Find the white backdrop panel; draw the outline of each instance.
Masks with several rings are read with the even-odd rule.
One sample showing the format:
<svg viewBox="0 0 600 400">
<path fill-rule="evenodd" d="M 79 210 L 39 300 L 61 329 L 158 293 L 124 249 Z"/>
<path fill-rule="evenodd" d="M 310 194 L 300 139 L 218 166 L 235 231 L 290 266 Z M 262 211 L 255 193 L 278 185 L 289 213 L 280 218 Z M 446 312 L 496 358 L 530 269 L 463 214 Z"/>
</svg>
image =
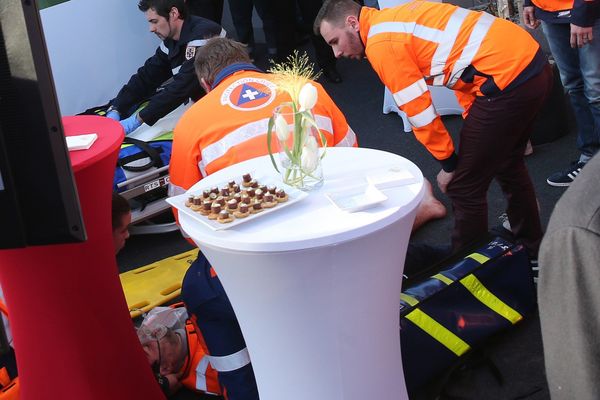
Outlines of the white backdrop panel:
<svg viewBox="0 0 600 400">
<path fill-rule="evenodd" d="M 71 0 L 64 3 L 41 10 L 41 17 L 58 98 L 62 115 L 72 115 L 94 106 L 104 104 L 115 96 L 121 87 L 145 60 L 153 54 L 160 42 L 153 34 L 149 33 L 144 14 L 137 9 L 137 1 L 131 0 Z"/>
</svg>

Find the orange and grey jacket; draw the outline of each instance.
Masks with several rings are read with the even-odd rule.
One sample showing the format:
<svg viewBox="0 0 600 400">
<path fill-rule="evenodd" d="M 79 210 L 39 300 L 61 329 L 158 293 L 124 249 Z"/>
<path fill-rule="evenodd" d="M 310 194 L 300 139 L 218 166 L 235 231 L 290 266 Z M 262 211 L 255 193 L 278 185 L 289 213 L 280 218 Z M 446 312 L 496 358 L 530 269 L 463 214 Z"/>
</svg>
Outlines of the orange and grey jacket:
<svg viewBox="0 0 600 400">
<path fill-rule="evenodd" d="M 219 395 L 222 394 L 221 388 L 218 379 L 217 371 L 212 364 L 209 356 L 204 345 L 202 336 L 197 333 L 199 331 L 196 325 L 192 321 L 188 320 L 186 324 L 186 329 L 188 348 L 188 357 L 184 365 L 180 381 L 183 386 L 190 390 Z"/>
<path fill-rule="evenodd" d="M 535 14 L 538 19 L 551 23 L 571 23 L 578 26 L 585 27 L 593 26 L 594 22 L 600 18 L 600 0 L 524 0 L 524 7 L 531 6 L 536 7 Z"/>
<path fill-rule="evenodd" d="M 456 157 L 452 140 L 435 109 L 427 85 L 445 86 L 456 91 L 457 98 L 465 110 L 465 117 L 476 96 L 494 96 L 514 88 L 536 75 L 543 69 L 547 62 L 537 42 L 523 29 L 508 21 L 496 18 L 487 13 L 472 11 L 449 4 L 413 1 L 397 7 L 380 10 L 363 7 L 360 14 L 360 37 L 365 46 L 366 56 L 383 83 L 390 89 L 397 104 L 407 115 L 416 137 L 442 165 L 443 169 L 449 172 L 455 169 Z"/>
<path fill-rule="evenodd" d="M 181 194 L 204 177 L 228 166 L 256 157 L 269 154 L 266 137 L 269 118 L 272 116 L 274 108 L 290 98 L 285 94 L 277 93 L 271 74 L 261 72 L 250 64 L 234 64 L 210 92 L 188 110 L 181 118 L 175 129 L 170 168 L 170 184 L 169 191 L 171 195 Z M 315 82 L 318 92 L 318 100 L 313 110 L 317 124 L 326 137 L 329 146 L 357 146 L 356 136 L 348 125 L 344 116 L 321 86 Z"/>
</svg>

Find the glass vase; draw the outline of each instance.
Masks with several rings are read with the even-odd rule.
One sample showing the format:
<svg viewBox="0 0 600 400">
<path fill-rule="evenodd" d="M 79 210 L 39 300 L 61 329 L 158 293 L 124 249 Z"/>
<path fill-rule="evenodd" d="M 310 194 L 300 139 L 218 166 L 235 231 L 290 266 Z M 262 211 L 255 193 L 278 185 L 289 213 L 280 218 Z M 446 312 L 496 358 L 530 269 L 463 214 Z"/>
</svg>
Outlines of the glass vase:
<svg viewBox="0 0 600 400">
<path fill-rule="evenodd" d="M 324 180 L 321 162 L 323 150 L 319 148 L 321 138 L 314 122 L 314 117 L 311 111 L 295 112 L 291 106 L 278 106 L 274 111 L 275 131 L 274 137 L 276 144 L 275 148 L 278 153 L 279 169 L 284 183 L 288 185 L 304 191 L 311 191 L 321 186 Z"/>
</svg>

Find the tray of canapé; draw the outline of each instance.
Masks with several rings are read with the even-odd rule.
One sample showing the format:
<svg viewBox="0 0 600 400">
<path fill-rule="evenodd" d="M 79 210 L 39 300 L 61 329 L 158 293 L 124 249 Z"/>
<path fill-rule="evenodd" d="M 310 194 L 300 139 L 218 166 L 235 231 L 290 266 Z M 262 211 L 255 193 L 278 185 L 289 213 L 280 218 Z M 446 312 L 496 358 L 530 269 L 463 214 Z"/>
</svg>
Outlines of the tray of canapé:
<svg viewBox="0 0 600 400">
<path fill-rule="evenodd" d="M 234 179 L 215 185 L 203 187 L 189 191 L 184 194 L 168 198 L 167 202 L 182 212 L 215 230 L 227 229 L 263 216 L 282 208 L 290 206 L 306 197 L 307 193 L 301 191 L 277 181 L 274 177 L 266 176 L 258 178 L 254 178 L 251 173 L 246 173 L 239 179 Z"/>
</svg>

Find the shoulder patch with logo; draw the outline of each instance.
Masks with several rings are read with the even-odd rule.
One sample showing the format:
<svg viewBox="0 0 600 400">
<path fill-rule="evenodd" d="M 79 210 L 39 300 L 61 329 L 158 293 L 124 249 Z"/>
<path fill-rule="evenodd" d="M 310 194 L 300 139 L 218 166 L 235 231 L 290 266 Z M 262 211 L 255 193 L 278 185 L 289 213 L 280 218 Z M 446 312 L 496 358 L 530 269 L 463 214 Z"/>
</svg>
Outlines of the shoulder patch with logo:
<svg viewBox="0 0 600 400">
<path fill-rule="evenodd" d="M 228 105 L 236 110 L 245 111 L 250 111 L 262 108 L 267 106 L 275 99 L 276 93 L 276 85 L 267 80 L 258 78 L 242 78 L 229 85 L 224 91 L 221 96 L 221 105 Z"/>
<path fill-rule="evenodd" d="M 185 56 L 186 60 L 188 60 L 193 59 L 196 53 L 196 47 L 194 46 L 187 46 L 185 52 Z"/>
</svg>

